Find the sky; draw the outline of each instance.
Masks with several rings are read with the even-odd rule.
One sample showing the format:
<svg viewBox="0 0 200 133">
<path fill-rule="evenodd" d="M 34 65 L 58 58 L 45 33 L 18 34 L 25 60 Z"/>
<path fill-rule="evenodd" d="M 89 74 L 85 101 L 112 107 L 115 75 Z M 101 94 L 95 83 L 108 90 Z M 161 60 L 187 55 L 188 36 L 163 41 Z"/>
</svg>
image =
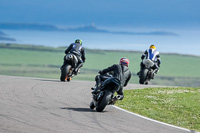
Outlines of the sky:
<svg viewBox="0 0 200 133">
<path fill-rule="evenodd" d="M 0 0 L 0 22 L 7 22 L 30 23 L 35 23 L 52 24 L 68 26 L 87 25 L 94 23 L 99 26 L 104 27 L 112 26 L 115 27 L 125 27 L 158 28 L 200 28 L 200 0 L 136 0 Z"/>
<path fill-rule="evenodd" d="M 158 47 L 161 52 L 168 52 L 188 54 L 196 55 L 200 55 L 199 51 L 200 47 L 200 37 L 199 39 L 200 31 L 200 0 L 0 0 L 0 23 L 25 23 L 50 24 L 62 27 L 72 27 L 87 26 L 93 24 L 99 28 L 112 31 L 143 32 L 153 32 L 158 31 L 171 32 L 176 34 L 179 36 L 142 36 L 108 35 L 92 34 L 93 38 L 90 38 L 91 34 L 81 34 L 73 33 L 70 37 L 65 34 L 56 36 L 62 36 L 62 38 L 51 40 L 56 43 L 62 39 L 62 45 L 70 39 L 74 41 L 75 36 L 76 38 L 82 37 L 88 46 L 94 46 L 93 42 L 97 42 L 105 44 L 105 49 L 113 43 L 116 48 L 121 49 L 123 42 L 128 45 L 129 45 L 131 50 L 140 50 L 142 51 L 152 44 L 159 44 Z M 49 41 L 49 37 L 43 38 L 39 38 L 35 39 L 31 34 L 25 33 L 30 36 L 24 39 L 28 41 L 23 41 L 24 32 L 20 31 L 21 37 L 18 37 L 18 32 L 4 32 L 11 37 L 21 41 L 20 43 L 32 43 L 27 39 L 34 40 L 43 39 L 44 43 L 47 44 L 46 40 Z M 94 48 L 101 48 L 103 47 L 97 44 Z M 35 42 L 41 44 L 42 40 L 39 42 Z M 110 45 L 106 45 L 107 41 Z M 188 45 L 190 46 L 188 50 Z"/>
</svg>

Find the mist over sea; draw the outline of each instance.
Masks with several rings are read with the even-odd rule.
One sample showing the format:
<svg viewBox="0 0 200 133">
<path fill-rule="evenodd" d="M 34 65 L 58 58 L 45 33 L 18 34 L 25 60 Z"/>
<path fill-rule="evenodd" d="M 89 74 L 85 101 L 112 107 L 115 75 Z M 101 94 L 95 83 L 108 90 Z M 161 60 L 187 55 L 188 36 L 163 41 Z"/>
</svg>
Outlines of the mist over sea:
<svg viewBox="0 0 200 133">
<path fill-rule="evenodd" d="M 163 35 L 136 35 L 118 34 L 104 33 L 82 32 L 55 31 L 44 31 L 14 30 L 1 30 L 8 36 L 17 40 L 15 41 L 0 41 L 2 43 L 13 43 L 22 44 L 39 45 L 55 47 L 66 47 L 76 39 L 78 38 L 83 40 L 83 46 L 90 49 L 101 49 L 118 50 L 122 50 L 145 51 L 151 44 L 155 44 L 160 53 L 173 53 L 184 54 L 195 55 L 200 56 L 200 41 L 199 34 L 200 36 L 200 31 L 196 30 L 180 30 L 172 31 L 177 34 L 177 36 Z"/>
</svg>

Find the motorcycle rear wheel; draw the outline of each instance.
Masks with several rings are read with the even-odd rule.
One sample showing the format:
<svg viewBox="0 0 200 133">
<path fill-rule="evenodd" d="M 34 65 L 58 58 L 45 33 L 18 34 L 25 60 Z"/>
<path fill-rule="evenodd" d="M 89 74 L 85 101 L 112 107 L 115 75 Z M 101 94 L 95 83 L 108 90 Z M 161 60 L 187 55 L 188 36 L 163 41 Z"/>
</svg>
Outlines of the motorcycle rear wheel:
<svg viewBox="0 0 200 133">
<path fill-rule="evenodd" d="M 71 69 L 71 65 L 67 65 L 63 67 L 61 71 L 61 73 L 60 80 L 64 82 L 70 77 L 68 77 L 69 75 L 69 70 Z"/>
<path fill-rule="evenodd" d="M 146 81 L 147 77 L 148 69 L 145 69 L 141 70 L 139 82 L 140 84 L 144 84 Z"/>
</svg>

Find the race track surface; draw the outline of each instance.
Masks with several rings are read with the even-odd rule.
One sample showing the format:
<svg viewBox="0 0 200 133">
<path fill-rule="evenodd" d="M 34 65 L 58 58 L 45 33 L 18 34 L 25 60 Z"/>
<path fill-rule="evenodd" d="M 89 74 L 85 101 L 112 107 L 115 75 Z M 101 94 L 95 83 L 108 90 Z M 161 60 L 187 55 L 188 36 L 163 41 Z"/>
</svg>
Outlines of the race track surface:
<svg viewBox="0 0 200 133">
<path fill-rule="evenodd" d="M 59 80 L 36 78 L 19 77 L 9 76 L 0 76 L 0 133 L 109 133 L 113 132 L 118 133 L 187 133 L 191 131 L 181 129 L 168 126 L 139 117 L 123 111 L 116 108 L 112 106 L 107 106 L 104 111 L 100 113 L 90 109 L 89 106 L 92 97 L 90 88 L 96 83 L 88 81 L 81 81 L 61 82 Z M 148 86 L 142 85 L 132 85 L 127 86 L 128 89 L 143 88 Z"/>
</svg>

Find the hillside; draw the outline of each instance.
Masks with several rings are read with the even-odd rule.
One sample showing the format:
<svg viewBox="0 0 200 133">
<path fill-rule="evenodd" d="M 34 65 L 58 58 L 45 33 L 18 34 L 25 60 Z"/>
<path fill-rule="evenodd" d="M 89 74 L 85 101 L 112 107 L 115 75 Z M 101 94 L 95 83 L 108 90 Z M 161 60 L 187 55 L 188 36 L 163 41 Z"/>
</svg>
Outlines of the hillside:
<svg viewBox="0 0 200 133">
<path fill-rule="evenodd" d="M 5 75 L 29 76 L 34 77 L 42 77 L 55 78 L 59 79 L 60 75 L 60 69 L 59 69 L 63 62 L 64 52 L 65 48 L 57 48 L 40 46 L 30 45 L 6 44 L 0 44 L 0 74 Z M 197 66 L 200 66 L 200 56 L 194 56 L 174 54 L 161 54 L 162 63 L 161 65 L 160 72 L 156 75 L 155 79 L 150 83 L 154 84 L 161 85 L 186 86 L 191 87 L 196 87 L 200 86 L 200 71 Z M 86 62 L 81 70 L 81 74 L 75 77 L 74 76 L 74 80 L 78 79 L 81 80 L 93 80 L 98 71 L 111 65 L 119 62 L 120 57 L 125 57 L 129 58 L 130 62 L 130 66 L 129 67 L 132 73 L 131 83 L 138 83 L 138 78 L 136 74 L 139 71 L 141 58 L 140 60 L 142 52 L 132 51 L 114 51 L 98 50 L 86 49 Z"/>
<path fill-rule="evenodd" d="M 0 23 L 0 29 L 5 30 L 24 30 L 47 31 L 60 31 L 77 32 L 86 32 L 103 33 L 116 34 L 133 35 L 147 35 L 164 36 L 180 36 L 176 33 L 167 31 L 161 31 L 143 32 L 136 32 L 118 31 L 110 31 L 105 29 L 101 29 L 94 25 L 95 24 L 90 25 L 73 27 L 65 28 L 59 28 L 58 26 L 54 25 L 46 24 L 28 23 Z"/>
<path fill-rule="evenodd" d="M 34 23 L 35 24 L 31 23 L 0 23 L 0 29 L 9 30 L 33 30 L 48 31 L 60 31 L 63 29 L 60 29 L 57 27 L 53 25 L 42 24 L 38 24 Z"/>
<path fill-rule="evenodd" d="M 0 40 L 7 41 L 15 41 L 15 39 L 13 38 L 8 37 L 4 32 L 0 31 Z"/>
</svg>

